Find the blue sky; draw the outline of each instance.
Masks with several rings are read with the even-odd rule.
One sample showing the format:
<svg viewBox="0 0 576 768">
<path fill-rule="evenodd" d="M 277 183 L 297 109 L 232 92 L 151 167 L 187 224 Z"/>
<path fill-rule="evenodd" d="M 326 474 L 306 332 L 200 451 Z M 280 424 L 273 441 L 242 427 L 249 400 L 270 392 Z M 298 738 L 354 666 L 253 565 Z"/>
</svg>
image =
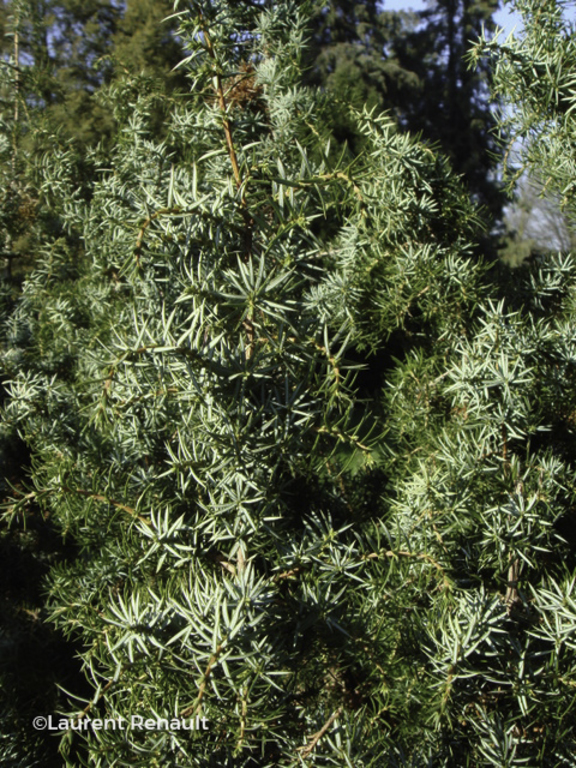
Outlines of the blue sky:
<svg viewBox="0 0 576 768">
<path fill-rule="evenodd" d="M 507 35 L 517 24 L 520 28 L 521 20 L 519 15 L 511 12 L 509 6 L 506 6 L 497 12 L 494 17 L 497 24 L 505 29 Z M 383 0 L 382 4 L 383 10 L 421 10 L 425 8 L 426 4 L 425 0 Z"/>
<path fill-rule="evenodd" d="M 510 33 L 515 26 L 519 31 L 521 28 L 521 18 L 519 14 L 512 12 L 509 2 L 505 5 L 501 3 L 503 6 L 494 16 L 495 22 L 504 29 L 506 34 Z M 425 0 L 382 0 L 381 4 L 384 10 L 421 10 L 425 8 L 427 4 Z M 576 23 L 576 2 L 568 3 L 564 10 L 565 18 Z"/>
</svg>

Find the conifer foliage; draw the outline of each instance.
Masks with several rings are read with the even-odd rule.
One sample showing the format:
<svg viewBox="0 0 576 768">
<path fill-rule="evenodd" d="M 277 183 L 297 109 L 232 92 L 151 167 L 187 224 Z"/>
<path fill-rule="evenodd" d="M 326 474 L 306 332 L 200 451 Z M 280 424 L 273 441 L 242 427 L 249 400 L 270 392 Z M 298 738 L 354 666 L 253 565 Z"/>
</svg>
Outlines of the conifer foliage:
<svg viewBox="0 0 576 768">
<path fill-rule="evenodd" d="M 191 94 L 175 101 L 159 140 L 154 99 L 137 76 L 118 83 L 106 95 L 120 130 L 113 152 L 98 147 L 81 161 L 94 170 L 88 188 L 75 185 L 77 160 L 72 151 L 53 150 L 36 167 L 39 197 L 59 223 L 41 233 L 38 262 L 3 325 L 4 434 L 18 433 L 32 455 L 28 487 L 14 487 L 4 520 L 13 527 L 42 517 L 72 546 L 50 564 L 43 617 L 76 644 L 88 688 L 69 689 L 58 713 L 73 726 L 60 733 L 60 759 L 68 766 L 462 766 L 571 765 L 575 744 L 572 690 L 576 683 L 574 583 L 574 362 L 573 307 L 576 273 L 570 256 L 557 255 L 520 270 L 512 288 L 496 285 L 472 251 L 479 224 L 467 194 L 441 157 L 395 129 L 386 116 L 349 110 L 367 149 L 354 161 L 332 150 L 326 123 L 330 97 L 299 86 L 307 17 L 302 3 L 251 4 L 221 1 L 174 3 Z M 384 379 L 368 389 L 363 382 L 373 351 L 386 361 Z M 196 724 L 196 728 L 141 728 L 132 716 Z M 14 765 L 15 740 L 6 739 L 0 754 Z M 122 723 L 123 727 L 90 728 L 96 717 Z"/>
</svg>

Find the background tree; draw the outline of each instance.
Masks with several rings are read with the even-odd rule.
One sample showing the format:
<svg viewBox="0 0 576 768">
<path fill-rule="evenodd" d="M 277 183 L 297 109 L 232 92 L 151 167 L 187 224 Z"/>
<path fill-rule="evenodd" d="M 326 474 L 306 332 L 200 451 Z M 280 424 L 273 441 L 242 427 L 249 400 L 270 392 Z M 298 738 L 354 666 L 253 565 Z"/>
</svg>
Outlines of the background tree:
<svg viewBox="0 0 576 768">
<path fill-rule="evenodd" d="M 328 88 L 359 108 L 364 106 L 392 109 L 397 105 L 400 91 L 412 92 L 420 86 L 417 77 L 412 71 L 402 68 L 394 55 L 390 55 L 391 41 L 409 33 L 416 22 L 416 16 L 412 13 L 383 11 L 379 2 L 368 2 L 360 5 L 340 2 L 315 3 L 311 20 L 310 33 L 304 60 L 306 80 L 311 84 Z"/>
<path fill-rule="evenodd" d="M 110 131 L 111 126 L 105 112 L 97 109 L 91 97 L 103 81 L 103 74 L 97 63 L 110 52 L 111 37 L 117 24 L 119 11 L 109 0 L 95 0 L 84 3 L 70 2 L 54 2 L 50 0 L 18 0 L 3 3 L 3 11 L 10 36 L 3 39 L 2 45 L 8 44 L 8 50 L 4 49 L 5 55 L 10 54 L 13 36 L 18 35 L 20 53 L 18 65 L 20 69 L 20 101 L 22 109 L 40 107 L 42 112 L 65 130 L 68 138 L 75 136 L 84 141 L 89 138 L 94 139 Z M 36 110 L 35 117 L 40 118 L 40 110 Z"/>
<path fill-rule="evenodd" d="M 312 25 L 309 46 L 308 81 L 327 88 L 358 104 L 365 103 L 390 111 L 395 117 L 401 129 L 419 134 L 447 154 L 456 172 L 463 175 L 474 200 L 486 208 L 486 225 L 489 230 L 501 221 L 505 199 L 498 181 L 498 168 L 503 156 L 494 134 L 496 123 L 493 100 L 489 88 L 490 73 L 486 61 L 477 61 L 473 71 L 467 65 L 468 52 L 484 30 L 492 35 L 496 28 L 493 16 L 498 6 L 497 0 L 439 0 L 420 12 L 392 12 L 381 9 L 377 3 L 353 4 L 318 4 Z M 353 146 L 354 138 L 349 129 L 342 134 Z"/>
<path fill-rule="evenodd" d="M 563 207 L 559 198 L 548 193 L 541 184 L 526 176 L 518 181 L 515 187 L 514 201 L 507 210 L 505 220 L 508 233 L 506 244 L 501 253 L 504 261 L 512 266 L 516 266 L 533 253 L 542 253 L 552 249 L 570 253 L 576 243 L 574 231 L 574 222 L 569 211 Z"/>
<path fill-rule="evenodd" d="M 6 0 L 2 6 L 4 88 L 2 95 L 2 114 L 6 131 L 10 131 L 11 152 L 3 151 L 3 172 L 7 180 L 2 197 L 4 231 L 8 237 L 3 252 L 9 256 L 6 266 L 18 280 L 34 260 L 37 250 L 35 218 L 48 215 L 51 228 L 59 228 L 58 222 L 41 200 L 42 156 L 54 150 L 56 143 L 75 148 L 76 185 L 82 190 L 95 170 L 90 166 L 89 149 L 99 143 L 107 149 L 116 141 L 116 125 L 106 95 L 111 83 L 121 80 L 129 73 L 141 76 L 139 84 L 132 87 L 146 90 L 151 95 L 150 108 L 154 110 L 156 130 L 161 134 L 165 115 L 174 94 L 187 88 L 183 74 L 172 71 L 182 56 L 179 43 L 174 34 L 174 21 L 161 22 L 171 12 L 171 3 L 132 2 L 125 4 L 101 0 L 87 2 L 44 0 Z"/>
<path fill-rule="evenodd" d="M 498 7 L 498 0 L 439 0 L 418 14 L 418 25 L 410 35 L 399 37 L 395 44 L 398 58 L 402 66 L 416 73 L 420 84 L 419 91 L 401 104 L 403 125 L 413 132 L 421 133 L 425 138 L 438 144 L 449 157 L 456 172 L 463 175 L 474 198 L 490 212 L 493 221 L 499 221 L 504 201 L 496 178 L 501 156 L 494 134 L 496 125 L 493 99 L 489 89 L 490 73 L 487 61 L 478 59 L 473 70 L 468 65 L 468 52 L 484 30 L 487 35 L 492 35 L 496 28 L 493 16 Z"/>
<path fill-rule="evenodd" d="M 141 72 L 161 78 L 167 90 L 183 85 L 182 79 L 169 73 L 182 57 L 170 23 L 160 23 L 170 13 L 172 5 L 168 2 L 153 3 L 146 0 L 132 0 L 127 3 L 118 3 L 111 0 L 89 0 L 85 3 L 74 0 L 5 0 L 2 11 L 5 29 L 11 33 L 3 41 L 5 55 L 10 55 L 14 29 L 19 35 L 21 73 L 21 101 L 31 107 L 42 107 L 34 116 L 48 121 L 53 129 L 57 126 L 65 135 L 83 145 L 100 141 L 114 130 L 110 115 L 95 96 L 100 88 L 125 72 Z"/>
</svg>

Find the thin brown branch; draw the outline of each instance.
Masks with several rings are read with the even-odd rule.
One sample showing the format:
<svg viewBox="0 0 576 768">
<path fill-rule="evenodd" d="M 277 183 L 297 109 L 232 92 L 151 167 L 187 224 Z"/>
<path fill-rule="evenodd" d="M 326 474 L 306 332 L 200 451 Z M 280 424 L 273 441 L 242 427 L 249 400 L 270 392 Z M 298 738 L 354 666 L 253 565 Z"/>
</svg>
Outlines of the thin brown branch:
<svg viewBox="0 0 576 768">
<path fill-rule="evenodd" d="M 124 400 L 119 400 L 115 405 L 116 408 L 120 408 L 127 407 L 136 403 L 138 403 L 151 397 L 160 397 L 178 393 L 180 391 L 175 387 L 169 387 L 167 388 L 161 388 L 155 391 L 140 395 L 131 397 L 131 398 Z"/>
<path fill-rule="evenodd" d="M 506 425 L 502 423 L 502 456 L 504 467 L 504 471 L 506 475 L 509 468 L 508 453 L 508 435 Z"/>
<path fill-rule="evenodd" d="M 245 736 L 246 725 L 247 721 L 247 704 L 248 690 L 246 687 L 242 699 L 240 721 L 240 728 L 239 737 L 236 745 L 235 754 L 239 754 L 243 744 Z"/>
<path fill-rule="evenodd" d="M 334 712 L 318 732 L 312 736 L 308 744 L 304 747 L 297 748 L 301 753 L 302 758 L 306 759 L 312 752 L 321 738 L 328 730 L 334 721 L 339 717 L 343 710 L 342 705 Z"/>
<path fill-rule="evenodd" d="M 253 357 L 255 349 L 255 337 L 254 324 L 251 317 L 249 317 L 243 322 L 243 326 L 246 331 L 247 345 L 245 357 L 247 361 Z"/>
<path fill-rule="evenodd" d="M 19 103 L 20 101 L 20 77 L 19 60 L 20 56 L 19 47 L 19 16 L 16 16 L 14 32 L 14 70 L 15 74 L 14 85 L 14 118 L 13 141 L 12 168 L 12 172 L 15 177 L 17 166 L 18 142 Z"/>
<path fill-rule="evenodd" d="M 354 435 L 349 435 L 345 434 L 336 428 L 329 428 L 325 426 L 315 428 L 315 432 L 332 435 L 342 442 L 347 442 L 353 444 L 366 453 L 371 454 L 371 450 L 370 447 L 364 444 Z"/>
<path fill-rule="evenodd" d="M 324 346 L 313 340 L 312 342 L 316 349 L 323 353 L 326 357 L 333 369 L 335 378 L 337 383 L 341 382 L 340 381 L 340 370 L 337 364 L 335 356 L 330 354 L 328 350 Z"/>
<path fill-rule="evenodd" d="M 244 261 L 248 262 L 252 252 L 254 222 L 247 209 L 247 203 L 245 189 L 239 165 L 233 136 L 232 125 L 228 115 L 228 105 L 222 82 L 221 74 L 218 70 L 216 55 L 209 31 L 205 25 L 202 12 L 199 16 L 207 52 L 214 63 L 214 74 L 213 87 L 221 114 L 223 129 L 228 153 L 237 189 L 241 191 L 240 205 L 244 224 Z M 248 349 L 253 349 L 249 340 Z M 253 318 L 248 318 L 251 323 Z"/>
<path fill-rule="evenodd" d="M 508 578 L 505 596 L 505 602 L 509 613 L 518 603 L 519 605 L 522 601 L 518 592 L 519 570 L 520 563 L 518 557 L 510 562 L 508 573 Z"/>
<path fill-rule="evenodd" d="M 101 699 L 104 696 L 114 683 L 114 679 L 110 679 L 106 684 L 94 700 L 90 701 L 88 705 L 84 709 L 77 717 L 74 721 L 78 722 L 88 715 L 91 710 Z"/>
<path fill-rule="evenodd" d="M 354 193 L 360 202 L 364 203 L 364 199 L 359 188 L 353 180 L 353 179 L 346 174 L 342 172 L 335 172 L 331 174 L 325 174 L 320 178 L 325 178 L 331 180 L 332 178 L 345 181 L 351 185 Z"/>
<path fill-rule="evenodd" d="M 150 527 L 151 525 L 150 521 L 138 513 L 135 509 L 115 500 L 109 498 L 103 495 L 82 489 L 77 488 L 73 488 L 63 485 L 60 490 L 67 492 L 72 493 L 104 503 L 108 504 L 112 506 L 128 513 Z"/>
<path fill-rule="evenodd" d="M 198 711 L 201 705 L 209 678 L 213 667 L 222 652 L 224 646 L 221 642 L 217 647 L 215 651 L 209 659 L 208 664 L 201 680 L 198 695 L 193 704 L 180 712 L 180 717 L 185 717 L 194 716 Z"/>
<path fill-rule="evenodd" d="M 343 477 L 341 472 L 336 475 L 336 481 L 340 489 L 343 500 L 349 512 L 353 513 L 354 509 L 350 503 Z M 331 478 L 334 478 L 334 471 L 332 465 L 329 460 L 326 464 L 327 471 Z"/>
<path fill-rule="evenodd" d="M 182 210 L 181 207 L 177 206 L 176 207 L 159 209 L 147 218 L 140 227 L 134 251 L 137 265 L 140 266 L 140 258 L 143 242 L 144 235 L 147 229 L 154 220 L 163 215 L 169 215 L 191 213 L 194 211 Z"/>
<path fill-rule="evenodd" d="M 298 566 L 283 572 L 274 576 L 274 581 L 279 581 L 281 580 L 295 578 L 301 572 L 302 568 Z"/>
<path fill-rule="evenodd" d="M 242 188 L 242 180 L 233 139 L 231 123 L 228 118 L 226 98 L 224 92 L 220 73 L 215 68 L 214 79 L 214 88 L 222 116 L 224 134 L 229 155 L 236 184 L 238 188 Z M 200 20 L 202 24 L 202 29 L 207 51 L 211 59 L 215 62 L 216 56 L 209 31 L 203 24 L 203 17 L 200 12 Z M 242 204 L 245 205 L 244 194 L 242 197 Z"/>
<path fill-rule="evenodd" d="M 394 551 L 390 550 L 379 553 L 371 553 L 365 556 L 365 559 L 379 559 L 380 557 L 393 558 L 403 557 L 423 560 L 431 565 L 439 571 L 442 575 L 444 584 L 446 587 L 450 587 L 450 583 L 446 574 L 446 572 L 442 565 L 435 560 L 432 556 L 425 553 L 420 553 L 402 550 Z"/>
</svg>

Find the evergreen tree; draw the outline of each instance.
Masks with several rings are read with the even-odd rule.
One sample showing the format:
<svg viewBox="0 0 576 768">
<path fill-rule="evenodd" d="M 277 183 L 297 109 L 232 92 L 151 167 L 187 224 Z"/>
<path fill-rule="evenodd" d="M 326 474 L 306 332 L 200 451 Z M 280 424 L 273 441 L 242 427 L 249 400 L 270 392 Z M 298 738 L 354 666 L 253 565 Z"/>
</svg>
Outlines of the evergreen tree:
<svg viewBox="0 0 576 768">
<path fill-rule="evenodd" d="M 16 424 L 34 453 L 33 487 L 10 507 L 11 516 L 46 512 L 79 549 L 78 558 L 52 569 L 49 604 L 53 620 L 66 634 L 83 642 L 83 666 L 96 691 L 89 701 L 70 705 L 78 722 L 99 714 L 126 717 L 130 712 L 172 717 L 207 716 L 209 733 L 90 732 L 68 733 L 61 746 L 70 764 L 153 763 L 272 764 L 310 756 L 329 761 L 349 754 L 373 763 L 385 749 L 370 679 L 399 636 L 381 645 L 374 636 L 376 615 L 362 597 L 367 593 L 373 606 L 386 572 L 376 549 L 381 509 L 369 481 L 378 479 L 378 416 L 360 402 L 346 353 L 351 344 L 369 346 L 420 312 L 430 329 L 458 325 L 466 292 L 473 296 L 476 268 L 466 258 L 466 240 L 475 221 L 467 201 L 442 161 L 370 114 L 356 117 L 372 153 L 352 168 L 330 159 L 328 136 L 322 136 L 324 100 L 296 86 L 305 24 L 296 7 L 282 3 L 270 11 L 224 3 L 181 13 L 181 35 L 186 41 L 194 84 L 192 100 L 175 109 L 162 144 L 150 132 L 149 100 L 143 94 L 126 119 L 110 173 L 100 174 L 87 201 L 76 194 L 67 153 L 45 163 L 44 192 L 87 253 L 81 260 L 61 238 L 43 242 L 45 257 L 29 280 L 9 326 L 9 350 L 3 358 L 11 396 L 5 418 Z M 361 494 L 345 488 L 346 466 L 361 474 Z M 116 120 L 126 114 L 126 86 L 118 86 Z M 462 282 L 448 285 L 450 270 L 457 269 Z M 334 723 L 337 736 L 315 737 Z M 367 518 L 364 533 L 349 527 Z M 379 316 L 377 299 L 388 308 Z"/>
<path fill-rule="evenodd" d="M 438 144 L 448 155 L 456 172 L 462 174 L 476 200 L 490 212 L 492 225 L 501 217 L 504 198 L 499 189 L 497 171 L 502 157 L 494 135 L 496 126 L 494 111 L 496 104 L 491 98 L 489 88 L 490 73 L 486 60 L 478 59 L 473 70 L 468 65 L 468 52 L 483 32 L 492 36 L 497 28 L 492 17 L 498 6 L 497 0 L 437 0 L 418 14 L 420 22 L 411 34 L 400 37 L 396 42 L 396 54 L 402 66 L 416 74 L 421 85 L 418 92 L 402 100 L 402 122 L 411 132 L 421 132 L 425 138 Z"/>
<path fill-rule="evenodd" d="M 43 119 L 59 125 L 69 138 L 74 137 L 83 142 L 94 139 L 110 131 L 112 126 L 107 115 L 92 101 L 92 96 L 102 83 L 106 76 L 102 68 L 103 58 L 110 53 L 111 38 L 118 20 L 119 10 L 110 0 L 90 0 L 80 3 L 75 0 L 6 0 L 4 4 L 5 30 L 8 34 L 0 42 L 4 56 L 12 54 L 13 42 L 17 38 L 19 52 L 18 61 L 13 63 L 20 73 L 19 94 L 22 113 L 27 108 L 34 111 L 36 121 Z"/>
<path fill-rule="evenodd" d="M 415 25 L 417 17 L 413 13 L 383 11 L 374 0 L 361 4 L 352 4 L 336 0 L 328 3 L 315 3 L 309 27 L 309 36 L 304 61 L 306 81 L 313 85 L 329 88 L 343 100 L 360 108 L 364 105 L 392 110 L 398 106 L 400 91 L 413 95 L 420 85 L 415 73 L 400 66 L 393 52 L 393 41 L 410 33 Z"/>
<path fill-rule="evenodd" d="M 576 269 L 570 256 L 552 255 L 516 271 L 513 286 L 499 286 L 473 254 L 479 217 L 445 159 L 395 128 L 391 119 L 351 108 L 348 115 L 367 150 L 352 161 L 330 149 L 330 96 L 300 87 L 300 55 L 309 22 L 298 3 L 267 6 L 220 1 L 175 6 L 192 86 L 189 98 L 174 103 L 161 139 L 155 127 L 154 96 L 141 90 L 139 77 L 116 84 L 106 95 L 121 130 L 112 156 L 95 149 L 89 194 L 78 193 L 73 151 L 53 151 L 43 163 L 41 193 L 63 228 L 43 231 L 41 258 L 4 325 L 2 364 L 9 398 L 3 409 L 3 429 L 19 432 L 33 456 L 29 486 L 12 490 L 6 522 L 47 518 L 74 548 L 50 566 L 45 609 L 51 623 L 76 642 L 90 692 L 69 686 L 69 700 L 55 704 L 75 728 L 62 730 L 60 748 L 66 765 L 279 766 L 570 766 L 575 749 L 573 688 L 576 683 L 574 585 L 574 301 Z M 531 21 L 524 40 L 482 44 L 477 56 L 495 56 L 497 87 L 504 98 L 524 92 L 539 141 L 529 161 L 557 160 L 550 178 L 573 204 L 569 185 L 572 119 L 570 88 L 553 97 L 563 76 L 541 86 L 537 72 L 569 72 L 574 50 L 554 1 L 519 3 Z M 386 361 L 385 382 L 367 383 L 362 365 L 374 350 Z M 21 744 L 9 727 L 1 758 L 13 764 Z M 194 718 L 206 717 L 207 731 L 176 728 Z M 177 721 L 146 729 L 131 716 Z M 557 38 L 542 54 L 541 27 Z M 117 727 L 94 728 L 97 718 L 116 718 Z"/>
<path fill-rule="evenodd" d="M 123 3 L 103 0 L 4 0 L 1 19 L 3 30 L 0 50 L 5 59 L 13 54 L 15 36 L 18 40 L 20 80 L 19 88 L 22 107 L 35 108 L 35 121 L 48 122 L 53 131 L 57 126 L 69 140 L 73 140 L 83 147 L 101 140 L 115 131 L 109 113 L 95 96 L 103 86 L 126 73 L 143 73 L 161 80 L 166 92 L 185 86 L 184 78 L 170 72 L 183 56 L 174 33 L 174 24 L 161 22 L 171 12 L 171 3 L 140 0 Z"/>
<path fill-rule="evenodd" d="M 167 20 L 172 10 L 172 3 L 167 0 L 129 0 L 112 41 L 114 46 L 113 55 L 117 67 L 123 67 L 134 75 L 143 72 L 154 75 L 163 81 L 164 87 L 174 85 L 174 81 L 183 86 L 183 79 L 171 71 L 182 59 L 182 51 L 174 33 L 174 25 Z"/>
<path fill-rule="evenodd" d="M 0 107 L 7 144 L 2 150 L 0 173 L 6 180 L 0 198 L 0 209 L 7 241 L 2 251 L 7 269 L 18 280 L 29 267 L 37 251 L 36 235 L 46 224 L 36 225 L 36 217 L 44 212 L 51 220 L 50 228 L 59 228 L 59 223 L 42 202 L 42 157 L 55 150 L 55 145 L 67 145 L 75 148 L 76 185 L 87 194 L 93 169 L 86 160 L 86 147 L 100 143 L 109 148 L 115 141 L 116 126 L 107 98 L 107 88 L 128 73 L 141 79 L 132 78 L 132 87 L 153 94 L 156 130 L 161 135 L 165 115 L 174 96 L 187 87 L 184 73 L 172 71 L 182 56 L 180 45 L 174 34 L 174 21 L 160 22 L 171 10 L 171 3 L 132 2 L 126 5 L 100 0 L 79 3 L 75 0 L 41 0 L 6 0 L 2 6 L 0 50 L 3 59 L 0 65 L 5 76 L 0 93 Z"/>
<path fill-rule="evenodd" d="M 416 133 L 447 154 L 456 172 L 463 175 L 474 199 L 485 208 L 485 218 L 489 229 L 500 222 L 505 201 L 497 177 L 502 154 L 494 134 L 496 125 L 493 102 L 489 89 L 489 69 L 485 60 L 479 60 L 473 71 L 467 65 L 468 52 L 484 30 L 491 35 L 497 30 L 493 17 L 498 5 L 497 0 L 434 0 L 425 10 L 417 12 L 381 10 L 377 3 L 352 4 L 335 2 L 318 5 L 310 30 L 308 82 L 329 88 L 346 100 L 360 104 L 365 103 L 389 111 L 396 119 L 401 129 Z M 359 142 L 349 125 L 345 125 L 340 134 L 355 148 Z"/>
</svg>

